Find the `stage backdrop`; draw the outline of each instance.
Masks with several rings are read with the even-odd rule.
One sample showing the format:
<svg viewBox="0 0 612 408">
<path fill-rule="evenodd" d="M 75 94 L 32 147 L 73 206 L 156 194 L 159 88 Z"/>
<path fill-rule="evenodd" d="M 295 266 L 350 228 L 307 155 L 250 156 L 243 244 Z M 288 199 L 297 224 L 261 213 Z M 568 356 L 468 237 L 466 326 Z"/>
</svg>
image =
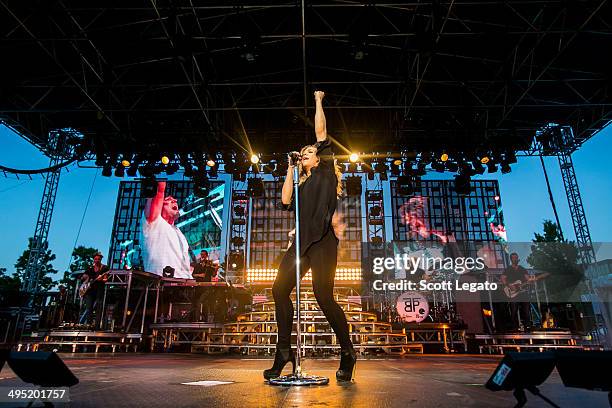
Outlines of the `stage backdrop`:
<svg viewBox="0 0 612 408">
<path fill-rule="evenodd" d="M 207 249 L 213 261 L 220 258 L 222 222 L 225 183 L 218 181 L 212 181 L 208 196 L 204 198 L 193 196 L 193 181 L 167 181 L 165 196 L 172 196 L 177 199 L 181 214 L 175 224 L 187 240 L 189 248 L 190 257 L 194 259 L 203 249 Z M 143 263 L 141 254 L 142 244 L 140 240 L 141 226 L 146 200 L 143 196 L 140 181 L 122 181 L 119 190 L 112 233 L 111 244 L 108 256 L 108 265 L 114 269 L 122 269 L 126 267 L 142 268 Z"/>
</svg>

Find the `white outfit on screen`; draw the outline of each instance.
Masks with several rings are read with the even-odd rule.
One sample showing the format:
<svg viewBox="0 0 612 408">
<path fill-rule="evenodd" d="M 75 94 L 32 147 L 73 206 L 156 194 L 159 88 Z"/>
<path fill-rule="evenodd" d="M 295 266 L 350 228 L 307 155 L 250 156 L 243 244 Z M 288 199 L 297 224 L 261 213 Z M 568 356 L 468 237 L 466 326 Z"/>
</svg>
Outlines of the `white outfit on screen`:
<svg viewBox="0 0 612 408">
<path fill-rule="evenodd" d="M 188 243 L 185 237 L 178 227 L 169 223 L 159 215 L 153 222 L 149 223 L 144 215 L 141 221 L 141 253 L 145 271 L 161 275 L 163 270 L 166 266 L 170 266 L 175 269 L 174 276 L 176 278 L 192 279 L 190 268 L 190 258 L 188 248 Z"/>
</svg>

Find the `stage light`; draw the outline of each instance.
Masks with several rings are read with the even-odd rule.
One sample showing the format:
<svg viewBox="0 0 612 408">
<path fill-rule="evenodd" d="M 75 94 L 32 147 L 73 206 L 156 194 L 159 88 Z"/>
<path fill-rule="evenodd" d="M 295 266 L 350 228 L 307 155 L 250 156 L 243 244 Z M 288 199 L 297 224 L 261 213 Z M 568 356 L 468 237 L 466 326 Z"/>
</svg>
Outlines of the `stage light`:
<svg viewBox="0 0 612 408">
<path fill-rule="evenodd" d="M 484 164 L 485 164 L 489 163 L 490 159 L 488 156 L 483 156 L 480 160 L 481 163 Z"/>
<path fill-rule="evenodd" d="M 240 236 L 233 236 L 231 239 L 231 241 L 232 245 L 236 246 L 240 246 L 244 245 L 244 238 Z"/>
<path fill-rule="evenodd" d="M 207 197 L 209 193 L 210 189 L 210 182 L 208 178 L 205 174 L 199 173 L 193 177 L 194 183 L 194 190 L 193 192 L 196 197 L 203 198 Z"/>
<path fill-rule="evenodd" d="M 488 173 L 493 173 L 497 172 L 498 168 L 496 163 L 492 161 L 488 161 L 486 165 L 487 165 L 487 169 Z"/>
<path fill-rule="evenodd" d="M 446 162 L 449 158 L 449 155 L 447 153 L 443 153 L 440 157 L 440 159 L 442 162 Z"/>
<path fill-rule="evenodd" d="M 446 167 L 450 172 L 457 172 L 459 167 L 457 163 L 453 162 L 447 162 Z"/>
<path fill-rule="evenodd" d="M 157 181 L 154 176 L 150 176 L 152 177 L 147 177 L 142 180 L 141 183 L 141 193 L 143 197 L 147 198 L 151 198 L 155 196 L 157 191 Z"/>
<path fill-rule="evenodd" d="M 402 160 L 400 159 L 395 159 L 393 162 L 394 165 L 399 167 L 400 166 L 402 165 Z"/>
<path fill-rule="evenodd" d="M 257 154 L 252 154 L 250 158 L 250 160 L 252 164 L 256 164 L 259 163 L 260 158 L 259 157 Z"/>
<path fill-rule="evenodd" d="M 371 243 L 376 245 L 380 245 L 383 242 L 382 237 L 378 236 L 375 236 L 371 237 Z"/>
<path fill-rule="evenodd" d="M 524 406 L 527 401 L 525 390 L 541 397 L 546 400 L 550 401 L 541 395 L 537 387 L 543 383 L 550 375 L 555 367 L 556 360 L 554 352 L 526 353 L 508 352 L 499 364 L 485 385 L 488 390 L 495 391 L 513 391 L 518 404 L 516 406 L 520 407 Z"/>
<path fill-rule="evenodd" d="M 189 163 L 188 162 L 184 164 L 184 176 L 190 178 L 192 177 L 194 173 L 193 170 L 193 166 Z"/>
<path fill-rule="evenodd" d="M 128 160 L 124 158 L 121 162 L 121 165 L 124 167 L 129 167 L 131 164 L 132 163 Z"/>
<path fill-rule="evenodd" d="M 473 169 L 474 174 L 482 174 L 485 172 L 485 168 L 481 163 L 480 161 L 476 160 L 475 159 L 472 163 Z"/>
<path fill-rule="evenodd" d="M 247 182 L 247 196 L 254 198 L 265 197 L 265 191 L 263 179 L 259 178 L 249 178 Z"/>
<path fill-rule="evenodd" d="M 102 170 L 102 176 L 107 177 L 111 177 L 112 175 L 112 168 L 110 164 L 105 164 Z"/>
<path fill-rule="evenodd" d="M 361 176 L 347 176 L 346 181 L 346 192 L 347 196 L 360 196 L 362 193 L 362 180 Z"/>
<path fill-rule="evenodd" d="M 370 216 L 377 217 L 379 217 L 380 216 L 382 212 L 382 208 L 379 206 L 377 205 L 370 208 Z"/>
<path fill-rule="evenodd" d="M 124 173 L 125 167 L 121 165 L 123 164 L 118 164 L 115 169 L 114 174 L 116 177 L 120 177 L 120 178 L 124 176 Z"/>
<path fill-rule="evenodd" d="M 464 195 L 470 194 L 471 190 L 471 180 L 469 176 L 462 174 L 460 174 L 454 177 L 454 190 L 457 194 Z"/>
<path fill-rule="evenodd" d="M 405 196 L 412 195 L 414 192 L 414 187 L 411 178 L 408 176 L 401 176 L 397 178 L 397 191 L 398 195 Z"/>
<path fill-rule="evenodd" d="M 238 205 L 233 208 L 235 216 L 238 217 L 244 217 L 245 215 L 245 207 L 243 206 Z"/>
<path fill-rule="evenodd" d="M 169 157 L 167 156 L 162 156 L 161 159 L 161 163 L 165 165 L 167 165 L 170 161 Z"/>
<path fill-rule="evenodd" d="M 137 175 L 138 167 L 139 166 L 133 165 L 127 169 L 126 172 L 127 176 L 131 177 L 135 177 Z"/>
<path fill-rule="evenodd" d="M 445 171 L 445 167 L 444 163 L 438 161 L 434 161 L 431 165 L 432 169 L 436 171 L 437 172 L 443 173 Z"/>
<path fill-rule="evenodd" d="M 352 163 L 356 163 L 359 159 L 359 155 L 356 153 L 352 153 L 351 155 L 350 153 L 349 159 Z"/>
<path fill-rule="evenodd" d="M 175 174 L 179 169 L 179 165 L 177 163 L 173 163 L 168 166 L 167 165 L 166 174 L 171 175 Z"/>
</svg>

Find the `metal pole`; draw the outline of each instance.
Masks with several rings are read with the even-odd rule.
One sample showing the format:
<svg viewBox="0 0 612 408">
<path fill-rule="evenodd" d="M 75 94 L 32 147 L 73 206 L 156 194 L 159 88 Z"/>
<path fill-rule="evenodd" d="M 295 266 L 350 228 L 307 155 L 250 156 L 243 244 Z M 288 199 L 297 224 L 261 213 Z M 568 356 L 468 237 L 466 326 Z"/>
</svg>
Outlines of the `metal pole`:
<svg viewBox="0 0 612 408">
<path fill-rule="evenodd" d="M 296 305 L 297 329 L 296 352 L 296 366 L 295 375 L 299 377 L 301 374 L 301 357 L 302 353 L 301 336 L 301 316 L 300 303 L 301 273 L 301 257 L 300 228 L 299 195 L 299 166 L 295 164 L 293 175 L 294 192 L 295 214 L 295 239 L 294 243 L 296 256 L 295 255 L 296 281 Z"/>
<path fill-rule="evenodd" d="M 132 279 L 132 271 L 128 271 L 128 277 L 127 288 L 126 293 L 124 310 L 122 322 L 122 327 L 125 333 L 126 327 L 127 314 L 128 310 L 130 293 L 131 289 Z"/>
<path fill-rule="evenodd" d="M 272 385 L 301 386 L 312 385 L 324 385 L 329 383 L 329 378 L 320 376 L 307 374 L 303 374 L 301 366 L 302 346 L 301 331 L 300 288 L 301 273 L 300 250 L 300 233 L 299 198 L 299 171 L 297 159 L 292 157 L 292 161 L 294 165 L 293 173 L 293 177 L 295 213 L 295 239 L 294 244 L 295 248 L 296 282 L 297 333 L 296 348 L 296 360 L 295 371 L 292 375 L 279 377 L 270 379 L 268 383 Z"/>
</svg>

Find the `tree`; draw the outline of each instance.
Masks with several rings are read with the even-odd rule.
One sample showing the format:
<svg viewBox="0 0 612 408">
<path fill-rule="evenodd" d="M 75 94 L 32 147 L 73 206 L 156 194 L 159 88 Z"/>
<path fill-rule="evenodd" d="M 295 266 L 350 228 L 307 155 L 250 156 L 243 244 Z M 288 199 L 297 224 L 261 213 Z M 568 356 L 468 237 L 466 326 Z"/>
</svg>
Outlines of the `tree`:
<svg viewBox="0 0 612 408">
<path fill-rule="evenodd" d="M 56 256 L 48 249 L 48 245 L 46 242 L 43 247 L 40 262 L 40 267 L 38 277 L 38 286 L 37 291 L 48 291 L 54 284 L 58 283 L 52 279 L 51 275 L 52 275 L 58 272 L 53 266 L 51 262 L 55 260 Z M 34 243 L 34 239 L 29 237 L 28 247 L 18 259 L 15 265 L 15 272 L 14 276 L 21 282 L 25 279 L 25 274 L 31 250 Z"/>
<path fill-rule="evenodd" d="M 65 271 L 63 277 L 59 283 L 70 289 L 74 281 L 71 277 L 71 273 L 84 270 L 93 265 L 93 260 L 94 256 L 98 251 L 98 249 L 90 247 L 86 247 L 81 245 L 75 248 L 74 248 L 71 256 L 71 260 L 69 268 L 69 271 Z"/>
<path fill-rule="evenodd" d="M 545 220 L 543 224 L 543 234 L 535 233 L 530 255 L 528 256 L 527 261 L 530 265 L 539 270 L 550 273 L 550 276 L 546 280 L 546 285 L 548 293 L 557 301 L 563 302 L 577 300 L 575 295 L 581 294 L 577 289 L 584 279 L 584 271 L 578 263 L 579 255 L 578 250 L 574 242 L 568 241 L 562 238 L 558 225 L 550 220 Z"/>
<path fill-rule="evenodd" d="M 19 293 L 20 289 L 20 281 L 18 277 L 14 275 L 10 276 L 6 275 L 6 268 L 0 268 L 0 306 L 4 307 L 17 306 L 21 305 L 21 298 Z"/>
</svg>

